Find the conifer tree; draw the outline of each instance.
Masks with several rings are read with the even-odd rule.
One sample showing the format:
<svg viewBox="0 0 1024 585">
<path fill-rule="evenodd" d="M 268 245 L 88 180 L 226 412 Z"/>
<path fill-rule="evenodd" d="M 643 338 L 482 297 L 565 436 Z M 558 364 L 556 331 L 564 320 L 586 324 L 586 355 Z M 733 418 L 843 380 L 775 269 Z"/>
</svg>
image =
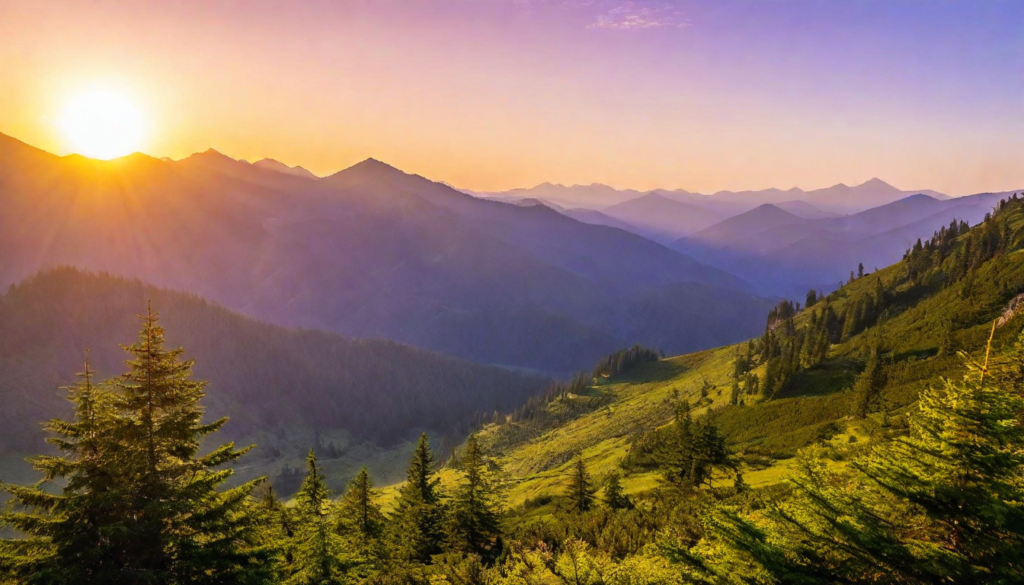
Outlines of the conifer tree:
<svg viewBox="0 0 1024 585">
<path fill-rule="evenodd" d="M 692 420 L 689 404 L 684 401 L 677 410 L 674 431 L 664 443 L 659 446 L 657 456 L 665 472 L 665 477 L 669 482 L 685 487 L 696 488 L 706 483 L 715 467 L 728 468 L 733 466 L 724 438 L 715 425 L 707 421 L 696 423 Z"/>
<path fill-rule="evenodd" d="M 317 463 L 315 452 L 312 448 L 307 457 L 308 473 L 296 495 L 298 512 L 293 559 L 287 570 L 286 585 L 331 585 L 344 583 L 349 563 L 345 555 L 345 542 L 334 530 L 334 513 L 330 490 L 327 486 L 325 477 Z"/>
<path fill-rule="evenodd" d="M 102 495 L 114 489 L 104 450 L 112 416 L 109 397 L 105 389 L 94 386 L 92 373 L 87 359 L 84 371 L 78 375 L 79 382 L 67 388 L 67 397 L 73 406 L 73 418 L 69 420 L 52 420 L 44 426 L 53 435 L 46 440 L 63 452 L 62 456 L 40 456 L 29 459 L 34 468 L 42 473 L 44 481 L 67 480 L 67 486 L 57 496 L 38 486 L 27 487 L 8 485 L 3 486 L 22 510 L 8 512 L 0 516 L 1 522 L 25 534 L 25 538 L 0 541 L 0 574 L 23 583 L 93 583 L 91 575 L 107 576 L 118 569 L 106 560 L 112 556 L 99 537 L 100 526 L 118 513 L 112 502 L 106 501 Z"/>
<path fill-rule="evenodd" d="M 621 476 L 617 471 L 613 471 L 609 476 L 606 482 L 603 499 L 605 504 L 608 508 L 613 510 L 624 509 L 632 507 L 632 503 L 627 495 L 625 495 L 621 482 Z"/>
<path fill-rule="evenodd" d="M 591 484 L 591 479 L 581 454 L 577 454 L 571 467 L 569 484 L 565 493 L 569 503 L 569 508 L 576 513 L 582 513 L 590 510 L 593 505 L 595 491 Z"/>
<path fill-rule="evenodd" d="M 444 511 L 438 487 L 438 481 L 434 476 L 434 457 L 430 448 L 427 436 L 424 432 L 420 437 L 407 471 L 407 482 L 402 485 L 391 521 L 391 543 L 400 558 L 426 563 L 430 561 L 431 557 L 442 552 L 443 532 L 443 515 Z"/>
<path fill-rule="evenodd" d="M 222 467 L 239 459 L 248 449 L 236 450 L 231 442 L 198 457 L 201 441 L 224 426 L 226 417 L 203 425 L 204 408 L 200 405 L 205 383 L 190 380 L 194 360 L 182 360 L 183 348 L 164 349 L 164 332 L 155 313 L 149 310 L 136 343 L 125 348 L 132 356 L 128 372 L 112 381 L 116 408 L 119 412 L 114 429 L 120 452 L 115 460 L 129 480 L 122 495 L 126 508 L 122 526 L 116 527 L 124 537 L 122 555 L 132 563 L 122 573 L 135 581 L 187 583 L 211 581 L 210 572 L 222 573 L 221 582 L 238 578 L 250 560 L 250 551 L 239 543 L 254 534 L 243 527 L 252 520 L 243 512 L 247 499 L 259 482 L 254 481 L 218 494 L 214 489 L 228 480 L 234 471 Z"/>
<path fill-rule="evenodd" d="M 476 554 L 486 561 L 493 560 L 501 550 L 501 534 L 496 499 L 496 487 L 487 470 L 487 464 L 483 452 L 475 435 L 471 435 L 467 440 L 465 449 L 460 458 L 460 462 L 463 472 L 463 478 L 454 495 L 450 520 L 449 541 L 453 551 L 470 554 Z"/>
<path fill-rule="evenodd" d="M 191 380 L 192 360 L 181 360 L 183 349 L 164 349 L 164 332 L 152 310 L 145 317 L 137 343 L 124 348 L 132 355 L 128 372 L 98 388 L 93 386 L 88 368 L 81 383 L 69 392 L 76 411 L 72 421 L 51 421 L 47 428 L 56 435 L 53 441 L 65 456 L 34 459 L 46 480 L 67 480 L 60 496 L 50 496 L 34 488 L 6 487 L 16 501 L 41 512 L 29 515 L 15 512 L 4 516 L 5 522 L 32 537 L 14 546 L 6 540 L 0 548 L 0 563 L 21 574 L 26 582 L 66 583 L 244 583 L 266 578 L 271 572 L 272 551 L 262 546 L 248 500 L 258 480 L 221 492 L 217 490 L 234 472 L 226 466 L 244 454 L 229 443 L 199 457 L 200 442 L 223 426 L 225 418 L 203 425 L 203 383 Z M 29 564 L 53 553 L 54 558 L 47 570 L 33 570 Z"/>
<path fill-rule="evenodd" d="M 810 308 L 814 306 L 818 301 L 818 297 L 817 293 L 814 289 L 810 289 L 806 294 L 805 303 L 805 307 Z"/>
<path fill-rule="evenodd" d="M 384 524 L 384 518 L 379 506 L 375 501 L 377 496 L 367 470 L 364 466 L 350 484 L 347 492 L 340 504 L 339 510 L 340 524 L 343 531 L 354 536 L 362 549 L 368 548 L 371 541 L 379 537 Z"/>
<path fill-rule="evenodd" d="M 854 385 L 855 412 L 858 417 L 863 418 L 877 405 L 878 399 L 886 383 L 885 371 L 880 361 L 878 345 L 874 344 L 871 349 L 864 371 L 858 375 Z"/>
<path fill-rule="evenodd" d="M 1017 341 L 1011 358 L 993 366 L 968 361 L 969 372 L 963 380 L 926 388 L 909 420 L 909 436 L 878 445 L 871 453 L 853 462 L 851 473 L 830 468 L 814 456 L 807 460 L 796 482 L 797 499 L 776 506 L 755 520 L 725 508 L 711 520 L 713 538 L 695 548 L 678 554 L 707 582 L 751 580 L 800 583 L 1024 583 L 1024 565 L 1020 561 L 1024 545 L 1024 432 L 1021 419 L 1024 408 L 1024 334 Z"/>
<path fill-rule="evenodd" d="M 387 570 L 382 565 L 388 561 L 388 555 L 381 538 L 385 525 L 385 519 L 380 507 L 376 502 L 377 492 L 373 488 L 368 472 L 364 466 L 352 481 L 338 508 L 339 526 L 340 532 L 348 541 L 352 550 L 358 556 L 354 560 L 356 565 L 354 577 L 365 579 L 376 573 Z"/>
<path fill-rule="evenodd" d="M 947 319 L 943 322 L 938 342 L 938 347 L 937 356 L 947 356 L 953 354 L 955 350 L 954 329 L 952 321 Z"/>
<path fill-rule="evenodd" d="M 692 464 L 693 422 L 688 401 L 684 401 L 676 408 L 675 419 L 669 439 L 659 446 L 658 459 L 665 471 L 666 478 L 671 482 L 681 484 L 686 483 Z"/>
<path fill-rule="evenodd" d="M 257 520 L 257 528 L 260 534 L 259 540 L 276 553 L 276 573 L 272 582 L 280 581 L 280 572 L 293 561 L 292 548 L 296 527 L 292 517 L 270 482 L 264 482 L 254 492 L 253 512 Z"/>
</svg>

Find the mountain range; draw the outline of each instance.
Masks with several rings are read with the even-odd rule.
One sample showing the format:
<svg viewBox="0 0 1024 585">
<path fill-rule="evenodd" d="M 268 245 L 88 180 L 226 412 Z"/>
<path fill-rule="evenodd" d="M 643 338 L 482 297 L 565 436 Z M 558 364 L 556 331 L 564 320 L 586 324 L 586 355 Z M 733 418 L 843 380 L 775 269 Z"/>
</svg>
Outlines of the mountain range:
<svg viewBox="0 0 1024 585">
<path fill-rule="evenodd" d="M 761 292 L 797 298 L 810 288 L 832 290 L 862 263 L 868 271 L 896 263 L 918 238 L 928 238 L 933 232 L 955 221 L 965 221 L 972 226 L 982 220 L 998 201 L 1013 193 L 988 193 L 942 200 L 921 193 L 849 216 L 812 219 L 798 216 L 772 204 L 765 204 L 672 243 L 672 247 L 725 270 L 744 275 L 753 282 L 759 283 Z"/>
<path fill-rule="evenodd" d="M 657 241 L 667 242 L 698 232 L 726 219 L 766 204 L 772 204 L 806 219 L 818 219 L 846 215 L 885 205 L 914 194 L 925 194 L 940 200 L 950 199 L 946 195 L 930 190 L 907 191 L 901 190 L 879 179 L 875 178 L 859 185 L 849 186 L 841 183 L 828 188 L 807 191 L 797 188 L 783 190 L 775 188 L 755 191 L 720 191 L 707 195 L 679 189 L 657 189 L 646 192 L 631 190 L 619 190 L 600 184 L 567 186 L 544 183 L 533 188 L 486 194 L 491 198 L 504 201 L 532 200 L 550 204 L 574 218 L 584 210 L 595 211 L 625 224 L 629 230 Z M 596 219 L 592 223 L 608 225 L 607 221 Z"/>
<path fill-rule="evenodd" d="M 933 231 L 957 219 L 973 224 L 981 220 L 997 201 L 1014 191 L 978 194 L 953 198 L 931 190 L 903 191 L 877 178 L 852 187 L 842 184 L 812 191 L 771 189 L 756 191 L 722 191 L 707 195 L 680 190 L 616 190 L 604 185 L 564 186 L 547 183 L 531 189 L 514 190 L 487 196 L 528 206 L 545 206 L 582 222 L 614 227 L 641 235 L 729 273 L 743 276 L 759 294 L 800 298 L 809 288 L 832 290 L 862 263 L 869 269 L 895 263 L 918 238 L 928 238 Z"/>
<path fill-rule="evenodd" d="M 566 372 L 589 366 L 597 357 L 626 345 L 645 342 L 675 353 L 728 343 L 755 334 L 773 301 L 753 295 L 753 284 L 625 230 L 582 223 L 545 206 L 522 206 L 480 199 L 371 159 L 320 180 L 284 171 L 275 164 L 247 164 L 210 150 L 175 162 L 138 154 L 110 161 L 55 156 L 8 137 L 0 138 L 0 287 L 16 283 L 44 269 L 66 265 L 140 279 L 154 285 L 196 294 L 236 311 L 281 325 L 321 329 L 349 336 L 389 339 L 479 362 Z"/>
</svg>

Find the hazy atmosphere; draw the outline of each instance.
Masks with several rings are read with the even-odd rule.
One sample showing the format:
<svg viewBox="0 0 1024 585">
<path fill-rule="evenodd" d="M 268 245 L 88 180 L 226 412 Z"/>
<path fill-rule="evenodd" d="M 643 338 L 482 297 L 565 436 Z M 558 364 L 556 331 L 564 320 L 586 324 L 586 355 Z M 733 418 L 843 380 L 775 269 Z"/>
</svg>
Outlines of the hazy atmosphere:
<svg viewBox="0 0 1024 585">
<path fill-rule="evenodd" d="M 904 189 L 933 189 L 953 195 L 1013 189 L 1024 182 L 1024 171 L 1017 162 L 1024 153 L 1023 5 L 1009 1 L 973 2 L 888 2 L 627 0 L 565 1 L 466 0 L 130 2 L 116 0 L 24 2 L 4 0 L 0 3 L 0 130 L 56 153 L 74 152 L 57 122 L 68 101 L 93 88 L 128 96 L 146 122 L 137 150 L 176 159 L 211 147 L 248 161 L 271 157 L 324 175 L 369 157 L 467 189 L 494 191 L 543 183 L 605 183 L 623 189 L 681 188 L 701 192 L 778 187 L 818 188 L 880 177 Z"/>
<path fill-rule="evenodd" d="M 0 585 L 979 585 L 1024 583 L 1024 16 L 1024 2 L 1005 0 L 0 0 Z"/>
</svg>

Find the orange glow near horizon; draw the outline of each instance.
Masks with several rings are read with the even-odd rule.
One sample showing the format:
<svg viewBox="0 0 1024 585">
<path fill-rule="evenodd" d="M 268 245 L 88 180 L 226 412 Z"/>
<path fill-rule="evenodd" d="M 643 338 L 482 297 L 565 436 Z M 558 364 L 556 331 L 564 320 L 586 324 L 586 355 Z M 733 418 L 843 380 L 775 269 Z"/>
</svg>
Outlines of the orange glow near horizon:
<svg viewBox="0 0 1024 585">
<path fill-rule="evenodd" d="M 800 0 L 777 10 L 756 2 L 688 2 L 678 17 L 658 12 L 656 3 L 643 15 L 667 20 L 631 31 L 614 3 L 445 0 L 430 2 L 225 1 L 211 3 L 98 0 L 94 2 L 0 0 L 0 132 L 60 155 L 85 150 L 62 124 L 64 108 L 88 87 L 104 88 L 141 108 L 145 131 L 133 146 L 87 148 L 103 158 L 137 149 L 152 156 L 178 159 L 211 148 L 238 159 L 272 158 L 325 176 L 372 156 L 408 172 L 476 191 L 499 191 L 547 182 L 567 184 L 604 183 L 620 189 L 681 188 L 697 192 L 858 184 L 876 176 L 902 189 L 933 189 L 952 195 L 1024 188 L 1024 126 L 1012 35 L 1001 34 L 1018 10 L 1010 3 L 979 13 L 968 3 L 949 3 L 940 18 L 915 19 L 885 3 L 822 3 Z"/>
</svg>

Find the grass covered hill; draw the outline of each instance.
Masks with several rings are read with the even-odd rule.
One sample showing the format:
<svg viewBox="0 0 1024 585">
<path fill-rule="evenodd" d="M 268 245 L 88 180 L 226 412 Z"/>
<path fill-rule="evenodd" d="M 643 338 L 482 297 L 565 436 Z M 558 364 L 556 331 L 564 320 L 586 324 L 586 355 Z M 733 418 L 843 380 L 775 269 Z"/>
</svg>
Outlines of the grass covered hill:
<svg viewBox="0 0 1024 585">
<path fill-rule="evenodd" d="M 151 287 L 138 281 L 85 273 L 71 268 L 43 273 L 9 289 L 0 299 L 0 412 L 0 451 L 20 453 L 38 449 L 43 435 L 40 422 L 64 413 L 68 406 L 60 387 L 73 381 L 74 373 L 81 371 L 87 350 L 92 367 L 103 378 L 123 373 L 126 355 L 118 345 L 133 343 L 140 323 L 133 315 L 146 312 L 147 302 L 159 313 L 171 346 L 184 346 L 187 356 L 196 356 L 195 377 L 209 382 L 207 401 L 210 417 L 230 416 L 223 433 L 243 444 L 257 443 L 257 449 L 246 461 L 255 467 L 247 475 L 259 473 L 276 476 L 285 463 L 299 464 L 308 449 L 315 444 L 333 473 L 345 478 L 366 461 L 381 462 L 387 451 L 426 430 L 456 437 L 468 430 L 475 413 L 514 409 L 547 383 L 541 378 L 495 367 L 479 365 L 387 341 L 349 339 L 330 333 L 273 326 L 232 312 L 194 296 Z"/>
<path fill-rule="evenodd" d="M 712 423 L 721 431 L 748 485 L 762 488 L 781 483 L 795 472 L 795 456 L 804 448 L 823 445 L 839 465 L 849 454 L 906 432 L 906 418 L 923 390 L 944 378 L 959 379 L 965 371 L 959 351 L 982 359 L 994 322 L 999 322 L 992 339 L 992 355 L 1002 355 L 1024 327 L 1024 199 L 1010 198 L 973 230 L 958 222 L 943 228 L 930 240 L 916 244 L 899 264 L 858 277 L 823 299 L 809 295 L 806 304 L 781 303 L 770 315 L 762 336 L 748 342 L 692 354 L 634 364 L 616 376 L 588 373 L 575 382 L 482 429 L 480 437 L 492 448 L 511 478 L 510 502 L 545 508 L 564 491 L 573 457 L 580 452 L 598 482 L 618 471 L 628 493 L 643 493 L 658 485 L 663 472 L 654 456 L 658 442 L 675 417 L 680 404 L 687 403 L 694 418 Z M 731 485 L 732 477 L 724 474 L 715 481 Z"/>
</svg>

